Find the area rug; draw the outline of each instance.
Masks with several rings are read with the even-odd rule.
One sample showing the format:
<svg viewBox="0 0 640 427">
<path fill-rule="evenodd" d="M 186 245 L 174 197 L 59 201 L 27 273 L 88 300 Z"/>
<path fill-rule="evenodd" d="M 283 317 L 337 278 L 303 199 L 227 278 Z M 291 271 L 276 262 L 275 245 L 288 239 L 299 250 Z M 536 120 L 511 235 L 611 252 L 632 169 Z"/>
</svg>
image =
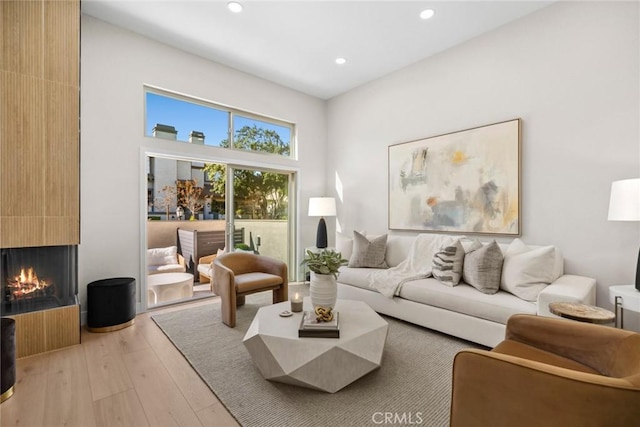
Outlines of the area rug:
<svg viewBox="0 0 640 427">
<path fill-rule="evenodd" d="M 237 326 L 231 329 L 222 324 L 219 301 L 211 304 L 153 316 L 152 318 L 185 357 L 218 398 L 242 426 L 379 426 L 404 425 L 447 426 L 449 421 L 452 364 L 454 356 L 459 350 L 478 346 L 467 342 L 387 317 L 389 329 L 381 368 L 370 373 L 334 394 L 268 381 L 262 377 L 242 343 L 243 337 L 259 307 L 271 303 L 271 291 L 247 296 L 245 305 L 237 310 Z M 309 288 L 291 287 L 290 291 L 304 293 Z"/>
</svg>

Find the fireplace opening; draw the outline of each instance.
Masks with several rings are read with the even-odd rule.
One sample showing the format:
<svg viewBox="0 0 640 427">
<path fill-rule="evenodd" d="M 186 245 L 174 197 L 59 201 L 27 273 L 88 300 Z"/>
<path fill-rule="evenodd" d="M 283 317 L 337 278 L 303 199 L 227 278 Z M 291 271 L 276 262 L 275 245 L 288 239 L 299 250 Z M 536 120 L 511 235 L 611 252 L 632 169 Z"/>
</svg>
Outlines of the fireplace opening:
<svg viewBox="0 0 640 427">
<path fill-rule="evenodd" d="M 77 246 L 69 246 L 32 247 L 24 248 L 6 248 L 0 249 L 0 277 L 1 283 L 0 312 L 4 316 L 77 304 Z"/>
</svg>

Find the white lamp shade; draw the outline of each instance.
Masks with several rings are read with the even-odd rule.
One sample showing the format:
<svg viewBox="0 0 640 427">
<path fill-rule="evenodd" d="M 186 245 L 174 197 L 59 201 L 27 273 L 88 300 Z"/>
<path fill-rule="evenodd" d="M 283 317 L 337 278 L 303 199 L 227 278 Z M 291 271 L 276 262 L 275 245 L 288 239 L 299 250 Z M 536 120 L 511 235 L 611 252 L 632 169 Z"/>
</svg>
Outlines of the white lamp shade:
<svg viewBox="0 0 640 427">
<path fill-rule="evenodd" d="M 336 215 L 336 209 L 335 198 L 331 197 L 313 197 L 309 199 L 309 209 L 308 216 L 319 216 L 323 217 Z"/>
<path fill-rule="evenodd" d="M 640 221 L 640 178 L 616 181 L 612 183 L 610 201 L 609 207 L 608 220 L 619 221 Z"/>
</svg>

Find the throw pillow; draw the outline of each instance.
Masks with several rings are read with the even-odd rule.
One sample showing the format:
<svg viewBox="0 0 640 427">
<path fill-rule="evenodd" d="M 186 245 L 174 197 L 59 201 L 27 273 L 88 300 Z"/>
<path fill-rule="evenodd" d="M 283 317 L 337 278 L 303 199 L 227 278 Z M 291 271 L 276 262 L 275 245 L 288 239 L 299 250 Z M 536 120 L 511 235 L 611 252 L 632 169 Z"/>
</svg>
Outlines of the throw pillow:
<svg viewBox="0 0 640 427">
<path fill-rule="evenodd" d="M 154 248 L 148 249 L 147 254 L 147 261 L 148 265 L 160 265 L 177 264 L 177 246 L 172 246 L 164 248 Z"/>
<path fill-rule="evenodd" d="M 350 236 L 345 233 L 341 232 L 336 232 L 336 251 L 341 253 L 344 259 L 350 259 L 353 251 L 353 245 L 354 239 Z M 366 231 L 361 231 L 360 234 L 366 237 Z"/>
<path fill-rule="evenodd" d="M 387 235 L 385 234 L 377 237 L 370 241 L 365 236 L 354 230 L 354 240 L 353 251 L 348 264 L 348 267 L 357 268 L 381 268 L 386 269 L 388 266 L 385 259 Z"/>
<path fill-rule="evenodd" d="M 501 282 L 500 288 L 515 295 L 522 299 L 535 302 L 541 290 L 554 280 L 555 250 L 554 246 L 548 246 L 531 249 L 519 239 L 515 239 L 506 250 Z"/>
<path fill-rule="evenodd" d="M 471 246 L 465 256 L 463 271 L 463 280 L 481 292 L 487 294 L 493 294 L 497 293 L 500 287 L 501 274 L 503 265 L 503 255 L 499 246 L 495 241 L 483 246 L 477 239 Z"/>
<path fill-rule="evenodd" d="M 460 238 L 450 243 L 444 245 L 435 253 L 433 257 L 432 276 L 442 283 L 448 286 L 454 286 L 458 284 L 462 276 L 463 264 L 465 253 L 464 249 L 461 243 Z"/>
</svg>

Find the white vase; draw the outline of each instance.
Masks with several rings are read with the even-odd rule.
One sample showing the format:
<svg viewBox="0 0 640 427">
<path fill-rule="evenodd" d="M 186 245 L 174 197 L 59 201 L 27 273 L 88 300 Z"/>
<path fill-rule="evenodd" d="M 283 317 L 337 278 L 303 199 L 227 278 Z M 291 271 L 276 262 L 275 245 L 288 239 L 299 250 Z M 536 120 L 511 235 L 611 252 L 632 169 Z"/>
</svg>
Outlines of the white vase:
<svg viewBox="0 0 640 427">
<path fill-rule="evenodd" d="M 334 308 L 337 297 L 337 286 L 335 277 L 331 274 L 317 274 L 311 271 L 310 290 L 310 294 L 311 302 L 314 308 L 319 307 Z"/>
</svg>

